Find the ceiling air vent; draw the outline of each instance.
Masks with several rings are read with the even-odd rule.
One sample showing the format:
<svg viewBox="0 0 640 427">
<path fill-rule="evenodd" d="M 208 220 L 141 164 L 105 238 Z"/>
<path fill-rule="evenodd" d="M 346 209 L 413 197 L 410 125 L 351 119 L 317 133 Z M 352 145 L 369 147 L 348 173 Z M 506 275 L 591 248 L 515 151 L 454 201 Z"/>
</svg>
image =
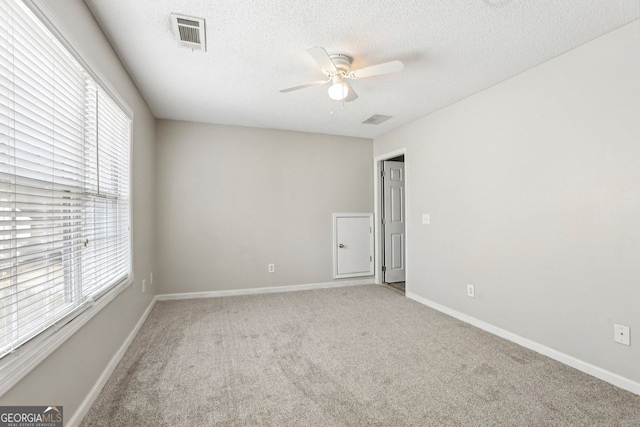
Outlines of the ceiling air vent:
<svg viewBox="0 0 640 427">
<path fill-rule="evenodd" d="M 181 46 L 190 48 L 196 50 L 206 50 L 205 35 L 205 19 L 197 18 L 171 13 L 171 17 L 175 35 Z"/>
<path fill-rule="evenodd" d="M 389 116 L 376 114 L 367 119 L 363 122 L 361 123 L 366 124 L 378 125 L 387 120 L 393 117 Z"/>
</svg>

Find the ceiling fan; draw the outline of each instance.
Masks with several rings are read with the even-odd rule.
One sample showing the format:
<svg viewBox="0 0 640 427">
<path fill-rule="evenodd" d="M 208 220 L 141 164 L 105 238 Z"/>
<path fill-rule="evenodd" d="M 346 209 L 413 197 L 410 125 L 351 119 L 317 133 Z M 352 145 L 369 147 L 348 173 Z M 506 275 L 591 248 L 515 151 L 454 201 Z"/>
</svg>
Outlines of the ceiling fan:
<svg viewBox="0 0 640 427">
<path fill-rule="evenodd" d="M 343 100 L 347 102 L 353 101 L 359 97 L 345 79 L 356 79 L 398 72 L 404 68 L 404 64 L 400 61 L 396 60 L 375 65 L 356 70 L 351 70 L 352 58 L 342 54 L 329 55 L 323 47 L 311 47 L 306 50 L 315 60 L 321 68 L 327 79 L 308 83 L 303 85 L 288 88 L 280 90 L 281 94 L 309 87 L 321 85 L 332 82 L 332 85 L 328 88 L 329 97 L 334 100 Z"/>
</svg>

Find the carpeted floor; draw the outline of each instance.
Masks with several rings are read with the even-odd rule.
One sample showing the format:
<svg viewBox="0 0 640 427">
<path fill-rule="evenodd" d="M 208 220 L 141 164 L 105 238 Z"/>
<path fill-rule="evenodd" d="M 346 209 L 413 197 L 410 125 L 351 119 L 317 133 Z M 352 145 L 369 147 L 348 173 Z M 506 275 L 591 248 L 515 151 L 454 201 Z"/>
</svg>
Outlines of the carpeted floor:
<svg viewBox="0 0 640 427">
<path fill-rule="evenodd" d="M 84 426 L 353 426 L 640 426 L 640 396 L 634 395 L 550 359 L 423 306 L 379 285 L 247 296 L 158 302 L 81 425 Z"/>
</svg>

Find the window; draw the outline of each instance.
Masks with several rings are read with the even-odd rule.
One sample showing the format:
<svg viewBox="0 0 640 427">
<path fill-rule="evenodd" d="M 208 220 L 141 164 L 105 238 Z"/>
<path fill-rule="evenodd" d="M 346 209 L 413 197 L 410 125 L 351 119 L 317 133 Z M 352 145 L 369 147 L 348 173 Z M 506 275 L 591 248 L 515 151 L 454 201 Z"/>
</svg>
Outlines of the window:
<svg viewBox="0 0 640 427">
<path fill-rule="evenodd" d="M 131 263 L 129 201 L 129 162 L 131 119 L 108 93 L 66 49 L 20 0 L 0 0 L 0 358 L 44 331 L 66 323 L 108 290 L 131 277 Z"/>
</svg>

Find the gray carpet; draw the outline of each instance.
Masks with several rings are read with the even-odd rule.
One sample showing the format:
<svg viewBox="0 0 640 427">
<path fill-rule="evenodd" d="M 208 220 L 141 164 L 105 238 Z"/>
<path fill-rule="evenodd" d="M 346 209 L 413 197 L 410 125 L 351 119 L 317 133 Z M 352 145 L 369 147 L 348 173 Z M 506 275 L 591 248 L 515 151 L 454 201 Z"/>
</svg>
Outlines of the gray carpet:
<svg viewBox="0 0 640 427">
<path fill-rule="evenodd" d="M 85 426 L 409 426 L 640 426 L 640 396 L 634 395 L 550 359 L 423 306 L 379 285 L 235 297 L 158 302 L 134 341 L 81 424 Z"/>
</svg>

